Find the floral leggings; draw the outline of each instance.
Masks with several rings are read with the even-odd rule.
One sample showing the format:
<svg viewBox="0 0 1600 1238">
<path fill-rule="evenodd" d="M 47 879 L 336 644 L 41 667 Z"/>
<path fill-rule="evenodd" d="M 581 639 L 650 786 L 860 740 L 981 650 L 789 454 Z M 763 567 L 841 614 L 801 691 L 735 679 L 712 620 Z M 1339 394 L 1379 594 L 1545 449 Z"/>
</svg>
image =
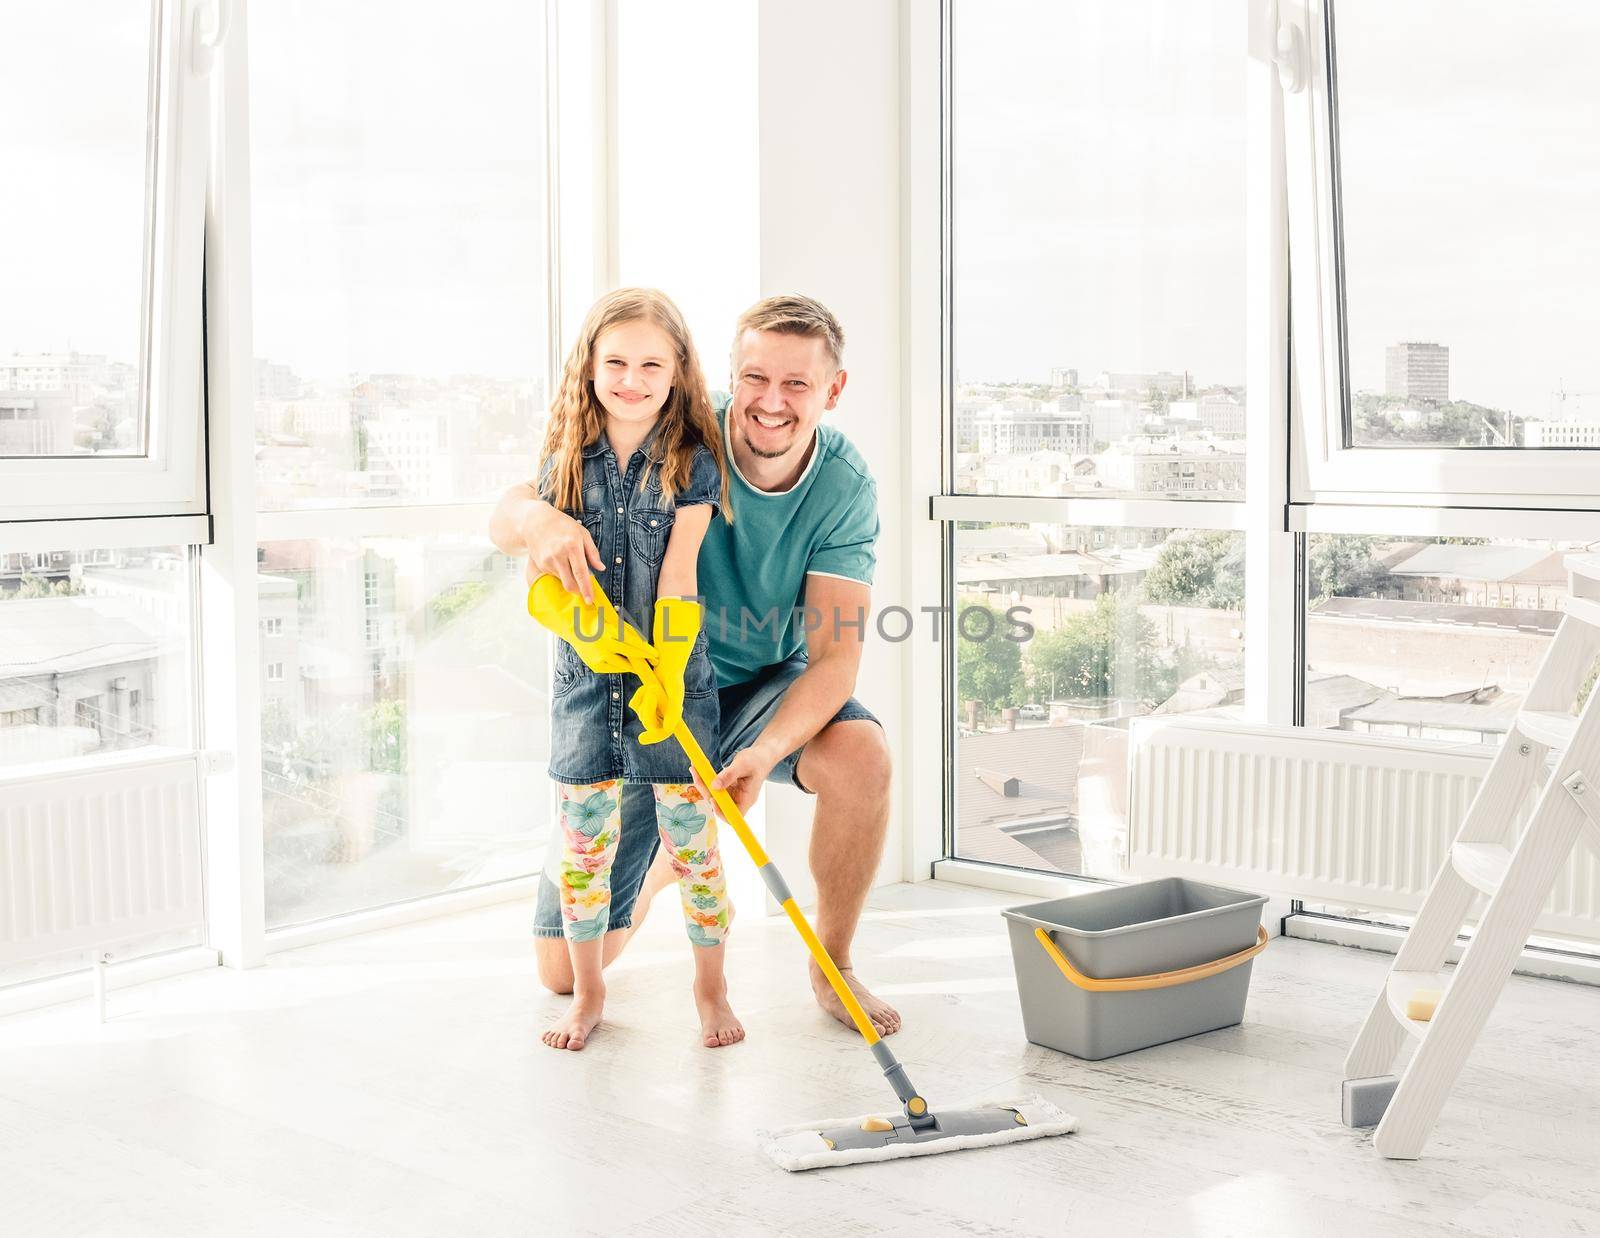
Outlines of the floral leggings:
<svg viewBox="0 0 1600 1238">
<path fill-rule="evenodd" d="M 621 833 L 621 782 L 614 780 L 588 784 L 558 784 L 564 848 L 558 884 L 566 939 L 572 943 L 598 939 L 609 927 L 611 869 Z M 692 784 L 654 784 L 658 829 L 678 881 L 688 936 L 693 945 L 711 947 L 722 944 L 730 922 L 731 909 L 726 890 L 726 881 L 717 845 L 714 813 L 700 807 L 702 793 Z"/>
</svg>

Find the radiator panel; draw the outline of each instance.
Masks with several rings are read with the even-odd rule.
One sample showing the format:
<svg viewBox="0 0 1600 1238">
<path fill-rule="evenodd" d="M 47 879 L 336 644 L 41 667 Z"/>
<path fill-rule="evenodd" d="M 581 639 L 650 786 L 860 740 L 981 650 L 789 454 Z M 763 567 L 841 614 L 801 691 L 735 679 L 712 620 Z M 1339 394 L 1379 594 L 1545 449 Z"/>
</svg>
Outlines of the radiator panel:
<svg viewBox="0 0 1600 1238">
<path fill-rule="evenodd" d="M 1417 911 L 1491 762 L 1489 756 L 1436 744 L 1298 728 L 1254 726 L 1198 719 L 1135 723 L 1130 764 L 1129 868 L 1136 877 L 1188 876 L 1286 897 L 1401 912 Z M 1600 861 L 1581 845 L 1565 866 L 1537 927 L 1548 932 L 1600 938 Z"/>
<path fill-rule="evenodd" d="M 203 928 L 198 769 L 193 755 L 108 770 L 62 774 L 6 783 L 0 790 L 0 967 L 58 954 L 91 949 L 114 949 L 121 943 L 178 930 Z"/>
</svg>

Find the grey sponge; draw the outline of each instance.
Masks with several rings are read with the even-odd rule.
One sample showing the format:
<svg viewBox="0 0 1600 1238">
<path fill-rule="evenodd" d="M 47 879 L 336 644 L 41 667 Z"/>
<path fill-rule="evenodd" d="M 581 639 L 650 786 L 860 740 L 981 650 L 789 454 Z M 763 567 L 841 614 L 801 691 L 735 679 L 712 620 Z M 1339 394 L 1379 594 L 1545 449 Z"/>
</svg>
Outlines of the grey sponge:
<svg viewBox="0 0 1600 1238">
<path fill-rule="evenodd" d="M 1342 1119 L 1345 1125 L 1354 1128 L 1372 1127 L 1379 1123 L 1398 1085 L 1398 1076 L 1385 1075 L 1344 1081 L 1342 1085 Z"/>
</svg>

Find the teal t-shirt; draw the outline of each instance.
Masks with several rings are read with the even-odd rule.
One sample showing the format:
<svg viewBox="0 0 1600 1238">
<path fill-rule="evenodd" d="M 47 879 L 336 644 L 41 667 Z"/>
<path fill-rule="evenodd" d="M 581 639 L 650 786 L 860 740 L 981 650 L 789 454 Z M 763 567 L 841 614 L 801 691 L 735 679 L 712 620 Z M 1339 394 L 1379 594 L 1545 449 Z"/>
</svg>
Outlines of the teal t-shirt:
<svg viewBox="0 0 1600 1238">
<path fill-rule="evenodd" d="M 729 464 L 729 502 L 735 521 L 713 518 L 700 550 L 697 581 L 706 606 L 705 628 L 717 681 L 721 688 L 741 683 L 804 649 L 805 639 L 796 611 L 803 606 L 807 575 L 826 575 L 871 584 L 879 527 L 876 486 L 862 457 L 843 434 L 825 423 L 818 426 L 817 440 L 806 470 L 790 489 L 774 494 L 754 488 L 738 471 L 729 445 L 726 418 L 731 397 L 718 391 L 713 397 Z"/>
</svg>

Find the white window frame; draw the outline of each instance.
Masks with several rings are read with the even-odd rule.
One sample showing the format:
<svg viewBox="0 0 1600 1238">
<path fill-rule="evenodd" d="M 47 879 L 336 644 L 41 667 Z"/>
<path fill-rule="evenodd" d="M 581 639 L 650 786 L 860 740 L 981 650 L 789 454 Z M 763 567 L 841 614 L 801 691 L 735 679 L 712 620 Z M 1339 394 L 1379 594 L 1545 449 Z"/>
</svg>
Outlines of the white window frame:
<svg viewBox="0 0 1600 1238">
<path fill-rule="evenodd" d="M 209 81 L 214 46 L 224 37 L 232 5 L 229 0 L 152 0 L 152 58 L 156 71 L 153 165 L 149 169 L 149 198 L 140 339 L 146 438 L 142 455 L 0 459 L 0 538 L 10 523 L 69 519 L 192 516 L 205 512 L 202 279 L 207 152 L 210 125 Z M 142 545 L 194 542 L 192 521 L 164 530 L 140 530 Z M 138 545 L 109 527 L 82 535 L 100 545 Z"/>
<path fill-rule="evenodd" d="M 1247 33 L 1245 349 L 1246 391 L 1245 494 L 1233 499 L 984 496 L 954 493 L 953 173 L 945 145 L 951 132 L 952 0 L 913 8 L 907 14 L 905 129 L 907 346 L 903 385 L 917 431 L 910 446 L 909 486 L 929 494 L 930 521 L 906 540 L 912 595 L 917 606 L 942 606 L 953 596 L 955 524 L 962 521 L 1047 522 L 1111 528 L 1242 529 L 1245 537 L 1245 710 L 1249 720 L 1287 725 L 1295 721 L 1297 542 L 1284 517 L 1289 499 L 1289 251 L 1283 151 L 1284 116 L 1274 59 L 1276 6 L 1272 0 L 1251 0 Z M 954 858 L 954 798 L 949 783 L 953 752 L 955 645 L 940 644 L 941 676 L 913 675 L 906 746 L 909 768 L 942 768 L 943 780 L 915 779 L 909 795 L 909 819 L 926 823 L 907 842 L 908 878 L 946 875 L 959 881 L 990 880 L 974 873 L 986 866 Z M 1026 884 L 1037 875 L 1004 868 L 991 877 L 1004 889 Z M 928 410 L 941 409 L 935 435 Z"/>
<path fill-rule="evenodd" d="M 214 768 L 206 784 L 208 940 L 228 967 L 258 967 L 270 953 L 502 899 L 528 897 L 537 876 L 441 893 L 300 925 L 266 929 L 260 714 L 264 691 L 256 553 L 261 543 L 283 540 L 481 534 L 486 539 L 492 501 L 257 511 L 254 455 L 255 387 L 252 327 L 248 55 L 242 10 L 226 44 L 210 168 L 206 281 L 209 395 L 214 413 L 209 431 L 215 538 L 201 553 L 203 715 L 207 747 L 229 751 L 233 759 Z M 561 347 L 601 289 L 609 286 L 611 231 L 608 121 L 611 93 L 606 4 L 587 0 L 543 0 L 546 15 L 548 364 L 552 375 L 559 373 Z M 381 660 L 383 631 L 378 624 L 377 645 L 363 645 L 363 655 Z M 367 579 L 363 578 L 362 614 L 371 614 Z"/>
<path fill-rule="evenodd" d="M 1397 506 L 1577 510 L 1596 510 L 1600 455 L 1592 451 L 1503 448 L 1392 448 L 1345 446 L 1346 400 L 1337 171 L 1336 64 L 1329 58 L 1333 0 L 1279 0 L 1274 53 L 1284 91 L 1285 139 L 1292 264 L 1296 416 L 1292 465 L 1292 501 L 1297 504 L 1388 504 Z"/>
</svg>

